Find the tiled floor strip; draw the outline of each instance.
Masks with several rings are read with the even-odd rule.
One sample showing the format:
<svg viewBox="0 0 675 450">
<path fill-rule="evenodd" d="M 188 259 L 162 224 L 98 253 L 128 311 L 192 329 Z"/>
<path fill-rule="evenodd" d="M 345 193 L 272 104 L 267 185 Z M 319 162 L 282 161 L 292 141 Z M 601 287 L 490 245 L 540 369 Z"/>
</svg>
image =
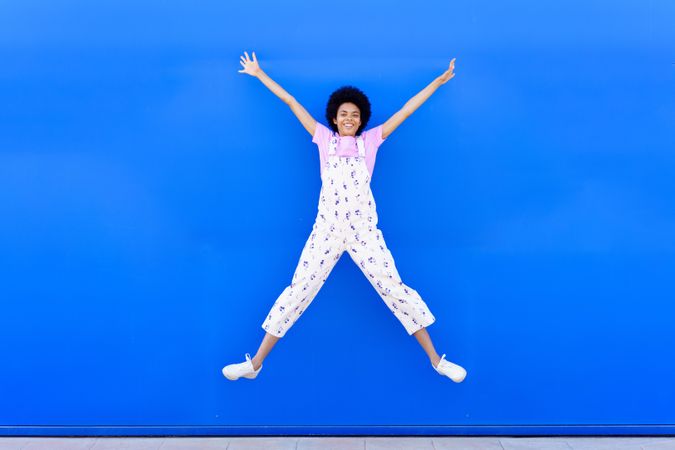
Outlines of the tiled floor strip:
<svg viewBox="0 0 675 450">
<path fill-rule="evenodd" d="M 240 437 L 208 438 L 196 437 L 156 438 L 82 437 L 67 438 L 49 437 L 0 437 L 0 450 L 203 450 L 320 450 L 510 450 L 675 450 L 675 437 L 434 437 L 423 437 Z"/>
</svg>

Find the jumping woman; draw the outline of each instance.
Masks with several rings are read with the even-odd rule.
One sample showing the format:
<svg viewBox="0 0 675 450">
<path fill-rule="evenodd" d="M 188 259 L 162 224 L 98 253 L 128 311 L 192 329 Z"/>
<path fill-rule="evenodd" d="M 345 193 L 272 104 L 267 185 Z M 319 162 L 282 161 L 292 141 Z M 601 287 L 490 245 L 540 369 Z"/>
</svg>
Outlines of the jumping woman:
<svg viewBox="0 0 675 450">
<path fill-rule="evenodd" d="M 438 373 L 458 383 L 464 380 L 467 370 L 437 354 L 426 327 L 435 322 L 435 318 L 416 290 L 403 283 L 379 228 L 375 202 L 370 186 L 376 155 L 379 147 L 397 127 L 426 101 L 439 87 L 454 77 L 454 59 L 449 63 L 449 68 L 405 104 L 403 108 L 381 125 L 364 131 L 371 115 L 370 102 L 364 93 L 352 86 L 344 86 L 333 92 L 328 99 L 325 115 L 329 128 L 316 121 L 297 100 L 274 81 L 260 67 L 254 51 L 251 59 L 246 51 L 240 62 L 244 69 L 238 71 L 258 78 L 262 83 L 287 104 L 313 139 L 319 150 L 322 185 L 319 197 L 318 212 L 311 232 L 301 254 L 291 282 L 278 297 L 262 324 L 265 335 L 253 359 L 247 352 L 245 362 L 228 365 L 222 369 L 223 375 L 231 381 L 243 377 L 253 380 L 260 373 L 264 360 L 276 343 L 298 319 L 315 297 L 344 251 L 347 251 L 409 335 L 414 335 L 428 356 L 432 366 Z"/>
</svg>

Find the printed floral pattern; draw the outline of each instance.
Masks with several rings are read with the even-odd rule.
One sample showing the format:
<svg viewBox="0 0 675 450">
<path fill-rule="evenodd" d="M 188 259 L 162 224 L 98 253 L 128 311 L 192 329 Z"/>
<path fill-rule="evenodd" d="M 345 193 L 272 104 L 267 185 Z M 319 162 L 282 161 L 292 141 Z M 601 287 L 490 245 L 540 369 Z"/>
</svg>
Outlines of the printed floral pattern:
<svg viewBox="0 0 675 450">
<path fill-rule="evenodd" d="M 313 300 L 344 251 L 347 251 L 385 303 L 410 335 L 422 328 L 430 325 L 436 320 L 428 307 L 417 292 L 402 282 L 391 253 L 386 246 L 381 230 L 377 227 L 378 219 L 375 202 L 370 187 L 370 175 L 363 156 L 345 157 L 329 155 L 322 172 L 322 187 L 319 197 L 318 212 L 310 235 L 302 251 L 290 285 L 285 288 L 273 305 L 261 327 L 274 336 L 283 337 Z"/>
</svg>

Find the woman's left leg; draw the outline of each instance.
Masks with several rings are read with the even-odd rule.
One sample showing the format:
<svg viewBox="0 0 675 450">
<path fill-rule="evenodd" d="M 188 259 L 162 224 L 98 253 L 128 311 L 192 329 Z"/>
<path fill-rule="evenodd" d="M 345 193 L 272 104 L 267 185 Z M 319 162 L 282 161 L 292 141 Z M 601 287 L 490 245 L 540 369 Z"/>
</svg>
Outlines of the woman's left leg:
<svg viewBox="0 0 675 450">
<path fill-rule="evenodd" d="M 447 376 L 456 382 L 462 382 L 466 375 L 466 370 L 460 366 L 445 360 L 445 355 L 438 357 L 426 328 L 435 322 L 435 318 L 417 291 L 406 285 L 401 279 L 396 268 L 392 254 L 388 249 L 380 229 L 373 225 L 367 225 L 363 227 L 354 226 L 353 233 L 348 238 L 347 250 L 354 261 L 359 267 L 385 303 L 405 328 L 409 335 L 414 335 L 427 354 L 435 370 L 440 374 Z"/>
<path fill-rule="evenodd" d="M 380 229 L 371 225 L 357 228 L 347 236 L 348 244 L 346 248 L 352 259 L 359 267 L 381 298 L 410 335 L 434 323 L 435 317 L 417 291 L 403 282 L 396 268 L 393 256 L 387 247 Z"/>
<path fill-rule="evenodd" d="M 436 351 L 430 337 L 426 327 L 422 328 L 413 334 L 428 356 L 433 366 L 437 366 L 441 358 Z"/>
</svg>

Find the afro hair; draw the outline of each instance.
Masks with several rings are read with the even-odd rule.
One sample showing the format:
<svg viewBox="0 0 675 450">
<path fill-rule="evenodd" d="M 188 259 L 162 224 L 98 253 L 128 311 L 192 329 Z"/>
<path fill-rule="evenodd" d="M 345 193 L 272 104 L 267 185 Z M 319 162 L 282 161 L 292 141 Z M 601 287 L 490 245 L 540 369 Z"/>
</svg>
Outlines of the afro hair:
<svg viewBox="0 0 675 450">
<path fill-rule="evenodd" d="M 352 103 L 356 105 L 360 112 L 361 125 L 357 130 L 355 134 L 360 135 L 365 128 L 371 116 L 371 106 L 368 97 L 362 91 L 355 87 L 351 86 L 343 86 L 336 90 L 330 95 L 326 108 L 326 118 L 330 127 L 334 132 L 338 132 L 338 126 L 332 121 L 337 118 L 337 113 L 340 106 L 345 103 Z"/>
</svg>

